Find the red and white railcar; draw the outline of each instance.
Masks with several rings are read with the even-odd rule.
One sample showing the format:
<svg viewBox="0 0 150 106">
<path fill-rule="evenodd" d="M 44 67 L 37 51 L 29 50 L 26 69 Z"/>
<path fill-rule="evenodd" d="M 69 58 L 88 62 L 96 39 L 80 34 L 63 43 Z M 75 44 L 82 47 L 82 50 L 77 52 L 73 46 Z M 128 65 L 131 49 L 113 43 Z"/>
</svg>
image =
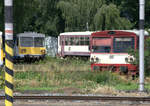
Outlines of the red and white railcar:
<svg viewBox="0 0 150 106">
<path fill-rule="evenodd" d="M 134 57 L 129 55 L 128 53 L 130 49 L 136 50 L 138 47 L 138 39 L 139 31 L 135 30 L 113 30 L 111 31 L 101 31 L 93 33 L 92 34 L 90 38 L 91 40 L 90 44 L 91 52 L 90 60 L 91 62 L 91 66 L 92 70 L 106 70 L 110 69 L 114 71 L 120 71 L 134 75 L 137 73 L 137 67 L 134 65 L 129 63 L 133 61 L 134 61 Z M 145 35 L 148 35 L 148 32 L 145 31 Z"/>
<path fill-rule="evenodd" d="M 90 37 L 92 33 L 92 32 L 87 31 L 85 32 L 70 32 L 60 33 L 59 37 L 58 38 L 58 55 L 62 57 L 69 56 L 90 56 L 90 46 L 89 48 L 90 42 Z"/>
</svg>

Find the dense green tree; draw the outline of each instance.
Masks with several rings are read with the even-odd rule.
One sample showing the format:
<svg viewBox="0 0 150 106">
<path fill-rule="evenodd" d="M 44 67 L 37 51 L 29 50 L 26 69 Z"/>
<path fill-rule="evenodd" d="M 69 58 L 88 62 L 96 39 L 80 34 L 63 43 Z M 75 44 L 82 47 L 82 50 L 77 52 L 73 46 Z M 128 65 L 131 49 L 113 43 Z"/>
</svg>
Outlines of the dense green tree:
<svg viewBox="0 0 150 106">
<path fill-rule="evenodd" d="M 62 21 L 60 17 L 59 19 L 59 12 L 56 8 L 56 5 L 59 0 L 43 0 L 45 1 L 41 0 L 35 0 L 37 4 L 35 5 L 37 6 L 32 8 L 36 10 L 31 15 L 30 17 L 26 19 L 27 23 L 25 23 L 24 28 L 24 30 L 29 31 L 34 31 L 47 34 L 48 35 L 54 36 L 58 35 L 60 28 L 58 25 L 59 23 L 61 27 L 61 22 L 63 22 L 63 19 Z"/>
<path fill-rule="evenodd" d="M 13 0 L 14 2 L 14 30 L 15 34 L 18 33 L 26 31 L 34 31 L 44 33 L 48 35 L 57 36 L 60 32 L 67 31 L 81 31 L 86 30 L 87 24 L 88 22 L 89 30 L 110 29 L 121 29 L 138 28 L 139 18 L 139 0 Z M 145 13 L 145 28 L 149 29 L 150 25 L 150 9 L 149 4 L 150 6 L 150 2 L 149 0 L 145 0 L 146 4 Z M 0 0 L 0 30 L 4 31 L 4 0 Z"/>
<path fill-rule="evenodd" d="M 119 29 L 130 29 L 132 26 L 129 20 L 120 17 L 120 13 L 119 9 L 117 9 L 116 5 L 112 4 L 106 5 L 105 4 L 100 8 L 99 8 L 94 18 L 94 23 L 97 31 L 98 30 L 104 30 Z"/>
<path fill-rule="evenodd" d="M 0 31 L 3 31 L 4 27 L 4 10 L 3 12 L 4 8 L 4 1 L 2 0 L 0 2 Z"/>
<path fill-rule="evenodd" d="M 75 31 L 76 29 L 80 31 L 85 30 L 86 28 L 86 24 L 88 21 L 90 28 L 90 30 L 97 30 L 114 29 L 129 29 L 133 26 L 132 25 L 129 20 L 125 18 L 121 18 L 120 16 L 120 12 L 116 5 L 112 4 L 114 1 L 113 0 L 108 2 L 107 0 L 106 1 L 102 0 L 92 0 L 94 1 L 88 0 L 63 0 L 58 3 L 58 8 L 60 8 L 62 12 L 62 15 L 65 21 L 65 31 Z M 109 5 L 105 4 L 108 3 Z M 110 2 L 111 4 L 109 4 Z"/>
<path fill-rule="evenodd" d="M 139 0 L 122 0 L 120 7 L 121 14 L 123 17 L 127 17 L 133 24 L 134 22 L 134 27 L 132 28 L 138 28 L 139 24 Z M 150 17 L 149 19 L 150 15 L 149 12 L 150 14 L 150 0 L 145 0 L 145 28 L 149 28 L 150 26 Z"/>
<path fill-rule="evenodd" d="M 13 5 L 14 9 L 13 7 L 14 11 L 13 15 L 14 19 L 14 32 L 16 33 L 20 33 L 26 31 L 25 28 L 26 27 L 28 27 L 29 30 L 29 26 L 25 26 L 28 25 L 29 21 L 28 20 L 32 17 L 33 17 L 35 10 L 36 12 L 37 5 L 36 0 L 14 0 L 14 7 Z"/>
<path fill-rule="evenodd" d="M 89 28 L 92 29 L 93 29 L 93 18 L 98 8 L 102 6 L 103 3 L 104 5 L 104 1 L 102 0 L 62 0 L 57 4 L 58 8 L 62 11 L 62 16 L 65 21 L 65 31 L 81 31 L 86 29 L 86 23 L 90 24 L 89 25 Z"/>
</svg>

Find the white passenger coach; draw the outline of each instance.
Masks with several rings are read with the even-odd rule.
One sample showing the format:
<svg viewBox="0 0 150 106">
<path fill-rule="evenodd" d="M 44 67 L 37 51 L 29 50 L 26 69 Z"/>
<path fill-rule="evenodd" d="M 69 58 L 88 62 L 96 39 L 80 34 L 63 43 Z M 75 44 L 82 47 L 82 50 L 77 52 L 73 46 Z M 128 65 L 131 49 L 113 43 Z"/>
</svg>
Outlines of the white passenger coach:
<svg viewBox="0 0 150 106">
<path fill-rule="evenodd" d="M 90 56 L 90 46 L 89 48 L 90 41 L 90 37 L 93 32 L 87 31 L 85 32 L 70 32 L 60 33 L 59 37 L 58 38 L 58 55 L 62 57 L 69 56 Z"/>
</svg>

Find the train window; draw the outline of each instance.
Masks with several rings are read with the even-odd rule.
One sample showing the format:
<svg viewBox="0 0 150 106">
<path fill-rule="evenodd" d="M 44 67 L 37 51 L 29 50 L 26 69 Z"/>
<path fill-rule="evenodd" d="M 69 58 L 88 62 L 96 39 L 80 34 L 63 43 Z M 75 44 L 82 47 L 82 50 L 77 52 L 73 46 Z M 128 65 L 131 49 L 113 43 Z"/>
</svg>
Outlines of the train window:
<svg viewBox="0 0 150 106">
<path fill-rule="evenodd" d="M 25 47 L 33 47 L 34 43 L 33 42 L 33 37 L 20 37 L 20 46 Z"/>
<path fill-rule="evenodd" d="M 37 47 L 44 47 L 44 38 L 40 37 L 35 37 L 34 40 L 34 46 Z"/>
<path fill-rule="evenodd" d="M 89 37 L 85 37 L 85 45 L 89 45 Z"/>
<path fill-rule="evenodd" d="M 111 46 L 92 46 L 93 52 L 98 53 L 110 53 L 111 49 Z"/>
<path fill-rule="evenodd" d="M 70 37 L 70 45 L 74 45 L 74 37 Z"/>
<path fill-rule="evenodd" d="M 60 45 L 64 45 L 64 40 L 65 42 L 64 37 L 61 36 L 59 40 L 60 41 Z"/>
<path fill-rule="evenodd" d="M 134 38 L 132 37 L 124 37 L 120 38 L 122 37 L 116 37 L 118 38 L 114 38 L 113 43 L 113 49 L 115 53 L 127 53 L 130 51 L 128 50 L 134 49 Z"/>
<path fill-rule="evenodd" d="M 80 45 L 84 45 L 84 41 L 85 43 L 84 38 L 84 37 L 80 37 Z"/>
<path fill-rule="evenodd" d="M 65 45 L 68 45 L 69 40 L 68 37 L 65 37 Z"/>
<path fill-rule="evenodd" d="M 74 45 L 79 45 L 79 37 L 75 37 L 74 40 Z"/>
<path fill-rule="evenodd" d="M 68 45 L 71 45 L 71 39 L 72 38 L 68 37 Z"/>
<path fill-rule="evenodd" d="M 110 53 L 111 51 L 111 38 L 104 38 L 98 37 L 100 38 L 93 38 L 92 51 L 96 53 Z"/>
<path fill-rule="evenodd" d="M 61 40 L 61 45 L 64 45 L 65 41 L 65 39 L 63 37 Z"/>
</svg>

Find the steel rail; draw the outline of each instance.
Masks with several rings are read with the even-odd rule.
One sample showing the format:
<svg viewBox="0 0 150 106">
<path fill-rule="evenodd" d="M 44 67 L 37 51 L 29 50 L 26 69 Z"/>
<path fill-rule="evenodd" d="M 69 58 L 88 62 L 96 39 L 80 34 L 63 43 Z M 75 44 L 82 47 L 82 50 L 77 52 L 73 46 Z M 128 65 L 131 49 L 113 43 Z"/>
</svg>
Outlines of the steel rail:
<svg viewBox="0 0 150 106">
<path fill-rule="evenodd" d="M 46 100 L 96 100 L 111 101 L 150 101 L 150 97 L 116 97 L 102 96 L 14 96 L 15 101 L 16 100 L 20 99 L 18 100 L 31 100 L 29 99 L 33 100 L 35 99 Z M 0 96 L 0 100 L 1 100 L 5 99 L 5 96 Z"/>
</svg>

